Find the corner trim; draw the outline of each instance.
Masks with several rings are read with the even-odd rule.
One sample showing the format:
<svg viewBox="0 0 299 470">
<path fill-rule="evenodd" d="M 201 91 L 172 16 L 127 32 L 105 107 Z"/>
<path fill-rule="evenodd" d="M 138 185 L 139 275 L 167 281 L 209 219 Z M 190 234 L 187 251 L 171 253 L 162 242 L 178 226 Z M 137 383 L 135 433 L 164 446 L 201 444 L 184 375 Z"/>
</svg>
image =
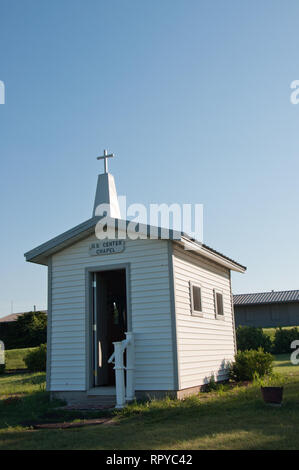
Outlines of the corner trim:
<svg viewBox="0 0 299 470">
<path fill-rule="evenodd" d="M 237 347 L 236 332 L 235 315 L 234 310 L 234 306 L 232 290 L 231 275 L 231 271 L 229 271 L 230 292 L 231 302 L 231 308 L 232 320 L 232 324 L 234 340 L 234 349 L 236 355 L 237 353 Z"/>
<path fill-rule="evenodd" d="M 175 390 L 179 390 L 180 388 L 179 361 L 178 358 L 179 351 L 178 353 L 177 334 L 176 307 L 175 304 L 175 281 L 173 265 L 173 245 L 171 241 L 168 241 L 168 256 L 169 278 L 169 288 L 170 296 L 171 316 L 172 345 L 173 363 L 173 386 Z"/>
<path fill-rule="evenodd" d="M 52 328 L 52 258 L 48 258 L 48 300 L 47 323 L 47 352 L 46 375 L 46 390 L 50 392 L 51 386 L 51 350 Z"/>
</svg>

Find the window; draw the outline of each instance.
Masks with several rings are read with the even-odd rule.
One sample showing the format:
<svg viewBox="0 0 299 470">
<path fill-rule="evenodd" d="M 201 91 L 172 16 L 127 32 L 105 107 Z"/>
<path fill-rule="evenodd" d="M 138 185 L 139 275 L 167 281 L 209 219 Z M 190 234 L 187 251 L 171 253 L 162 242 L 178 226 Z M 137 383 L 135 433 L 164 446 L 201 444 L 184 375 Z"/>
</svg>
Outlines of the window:
<svg viewBox="0 0 299 470">
<path fill-rule="evenodd" d="M 218 291 L 214 291 L 215 295 L 215 312 L 217 317 L 220 316 L 224 317 L 223 300 L 223 295 L 222 293 Z"/>
<path fill-rule="evenodd" d="M 197 285 L 195 285 L 190 282 L 191 303 L 191 308 L 192 314 L 202 315 L 202 308 L 201 291 L 201 287 Z"/>
</svg>

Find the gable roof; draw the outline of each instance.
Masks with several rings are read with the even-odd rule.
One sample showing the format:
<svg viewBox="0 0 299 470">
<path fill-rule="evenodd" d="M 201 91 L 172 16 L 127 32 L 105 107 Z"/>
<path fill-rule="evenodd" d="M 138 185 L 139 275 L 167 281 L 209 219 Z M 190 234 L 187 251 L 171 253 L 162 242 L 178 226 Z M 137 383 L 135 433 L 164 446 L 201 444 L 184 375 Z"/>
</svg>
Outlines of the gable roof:
<svg viewBox="0 0 299 470">
<path fill-rule="evenodd" d="M 192 238 L 184 232 L 177 231 L 134 222 L 117 219 L 107 218 L 109 224 L 121 229 L 125 227 L 130 230 L 134 230 L 140 232 L 157 239 L 169 239 L 183 244 L 187 243 L 190 245 L 189 248 L 203 256 L 208 257 L 219 263 L 224 265 L 230 269 L 240 272 L 244 272 L 247 268 L 242 265 L 202 243 L 199 242 Z M 48 257 L 57 252 L 94 233 L 96 224 L 102 219 L 99 217 L 93 217 L 56 237 L 29 251 L 24 254 L 26 261 L 33 262 L 39 264 L 48 265 Z M 168 237 L 164 237 L 167 230 Z M 153 237 L 153 232 L 156 235 Z"/>
<path fill-rule="evenodd" d="M 275 292 L 275 291 L 259 293 L 245 294 L 238 294 L 233 296 L 234 305 L 248 305 L 259 304 L 276 303 L 299 302 L 299 290 L 292 290 L 288 291 L 279 291 Z"/>
<path fill-rule="evenodd" d="M 18 316 L 22 315 L 23 313 L 23 312 L 21 313 L 16 313 L 10 314 L 0 318 L 0 323 L 5 322 L 12 322 L 16 320 L 17 320 Z"/>
</svg>

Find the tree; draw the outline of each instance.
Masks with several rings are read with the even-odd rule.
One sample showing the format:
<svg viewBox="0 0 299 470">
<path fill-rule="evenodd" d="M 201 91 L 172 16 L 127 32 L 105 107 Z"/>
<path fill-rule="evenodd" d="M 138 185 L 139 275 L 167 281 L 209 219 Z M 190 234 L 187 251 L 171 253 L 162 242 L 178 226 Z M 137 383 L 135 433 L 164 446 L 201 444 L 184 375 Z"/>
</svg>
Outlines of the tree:
<svg viewBox="0 0 299 470">
<path fill-rule="evenodd" d="M 41 344 L 46 343 L 47 331 L 47 313 L 38 311 L 36 312 L 27 312 L 19 316 L 16 321 L 15 330 L 19 338 L 21 343 L 20 347 L 31 347 L 38 346 Z"/>
</svg>

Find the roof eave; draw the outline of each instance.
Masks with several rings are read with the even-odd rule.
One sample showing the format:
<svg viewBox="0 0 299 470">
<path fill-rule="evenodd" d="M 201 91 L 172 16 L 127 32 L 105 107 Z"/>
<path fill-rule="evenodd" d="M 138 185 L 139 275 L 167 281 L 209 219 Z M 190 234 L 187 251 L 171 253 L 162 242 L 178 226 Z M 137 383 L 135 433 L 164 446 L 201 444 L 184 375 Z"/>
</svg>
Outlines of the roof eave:
<svg viewBox="0 0 299 470">
<path fill-rule="evenodd" d="M 26 261 L 44 265 L 47 265 L 49 256 L 65 248 L 70 246 L 78 241 L 83 239 L 95 232 L 95 227 L 101 218 L 96 216 L 69 230 L 41 245 L 29 251 L 24 254 Z M 129 221 L 105 217 L 105 224 L 116 229 L 134 232 L 137 228 L 139 234 L 142 234 L 146 237 L 151 236 L 152 239 L 162 239 L 181 240 L 181 233 L 171 229 L 165 229 L 160 227 L 156 227 L 145 224 Z"/>
<path fill-rule="evenodd" d="M 198 254 L 210 259 L 215 262 L 234 271 L 242 273 L 246 272 L 246 267 L 216 252 L 205 245 L 198 242 L 189 238 L 185 233 L 182 237 L 181 243 L 185 249 L 198 253 Z"/>
<path fill-rule="evenodd" d="M 24 254 L 26 261 L 38 264 L 47 265 L 49 256 L 80 240 L 84 238 L 90 234 L 94 231 L 94 227 L 98 218 L 92 218 L 61 234 L 29 251 Z"/>
<path fill-rule="evenodd" d="M 108 225 L 115 224 L 121 230 L 124 228 L 134 231 L 138 225 L 138 232 L 156 239 L 169 239 L 173 241 L 181 243 L 184 247 L 234 271 L 242 273 L 246 272 L 246 267 L 228 258 L 205 245 L 193 239 L 186 234 L 174 230 L 161 228 L 139 223 L 111 218 L 107 219 Z M 52 255 L 64 249 L 94 233 L 94 228 L 101 218 L 93 217 L 43 244 L 29 251 L 24 254 L 26 261 L 43 265 L 48 265 L 48 258 Z M 125 223 L 125 227 L 121 226 Z"/>
</svg>

